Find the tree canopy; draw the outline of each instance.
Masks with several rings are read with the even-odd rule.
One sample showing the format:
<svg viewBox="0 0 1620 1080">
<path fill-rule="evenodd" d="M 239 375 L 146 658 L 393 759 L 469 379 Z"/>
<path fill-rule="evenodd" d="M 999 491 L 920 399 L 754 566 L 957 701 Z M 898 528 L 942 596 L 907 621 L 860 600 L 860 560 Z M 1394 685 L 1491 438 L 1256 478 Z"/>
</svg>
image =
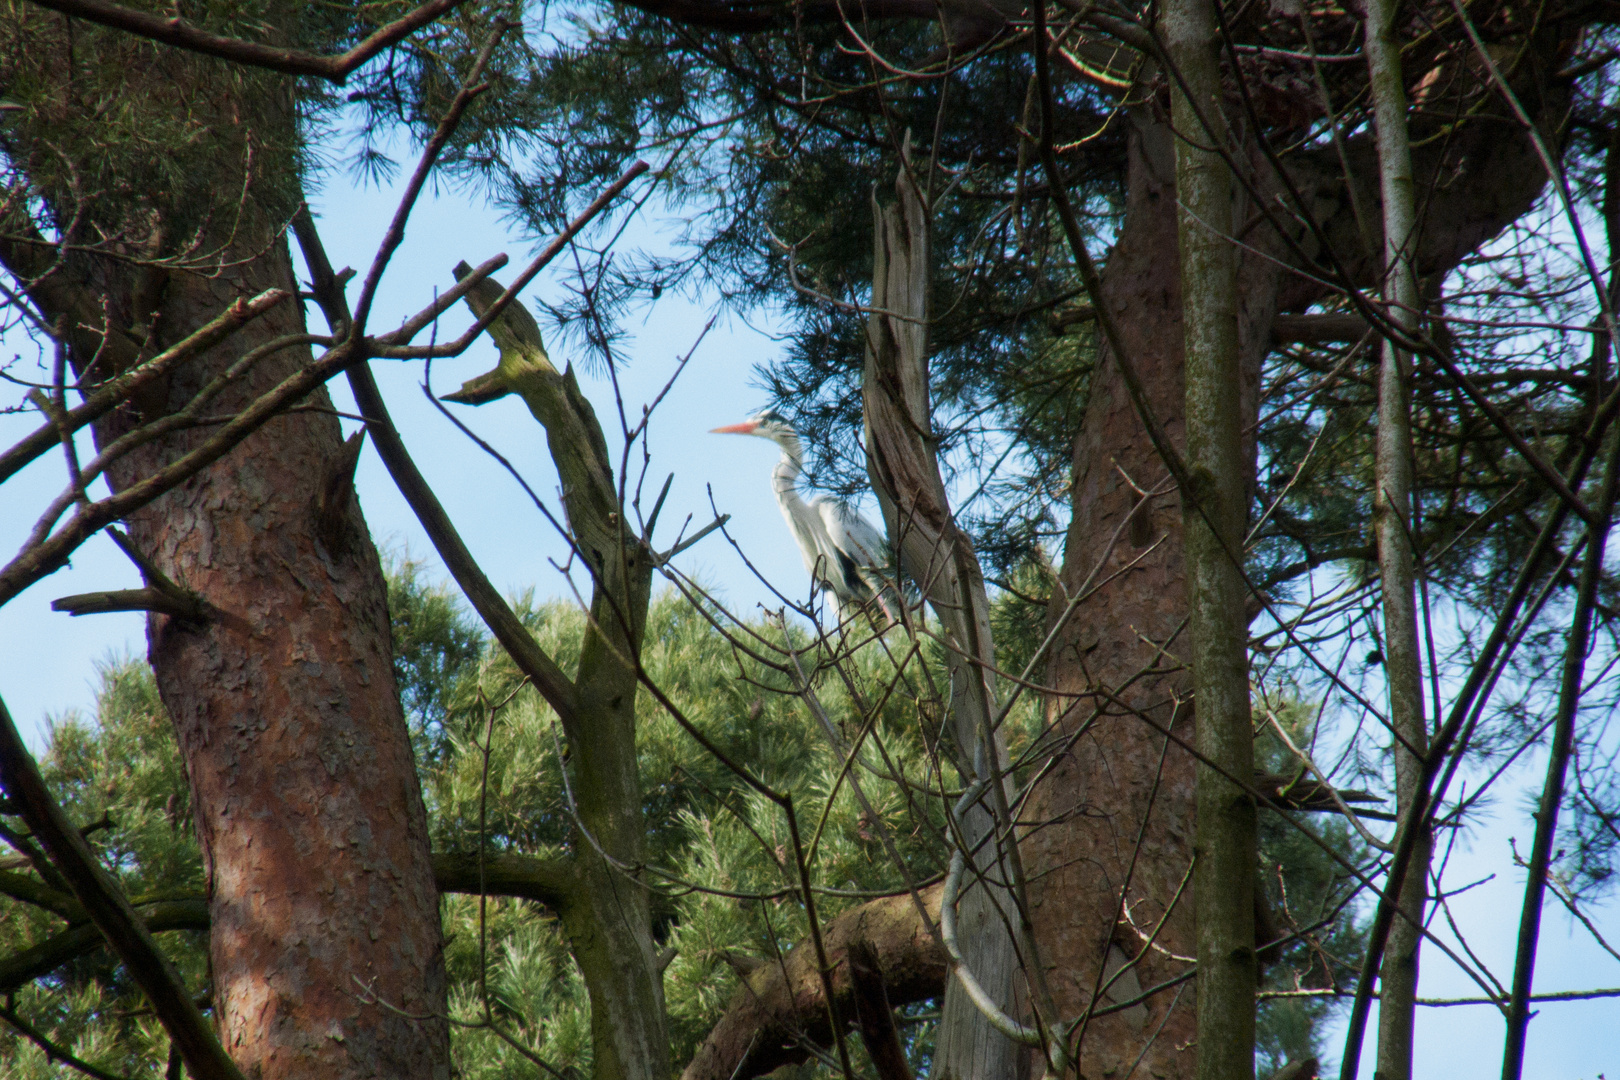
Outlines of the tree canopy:
<svg viewBox="0 0 1620 1080">
<path fill-rule="evenodd" d="M 1459 970 L 1504 1014 L 1503 1080 L 1523 1073 L 1544 907 L 1554 899 L 1612 954 L 1591 913 L 1613 885 L 1616 583 L 1607 544 L 1620 476 L 1614 355 L 1620 187 L 1610 4 L 1163 4 L 657 1 L 609 5 L 197 3 L 170 10 L 98 0 L 0 0 L 0 248 L 8 328 L 39 343 L 8 404 L 39 425 L 0 455 L 0 481 L 59 454 L 64 484 L 0 574 L 0 604 L 52 574 L 95 532 L 111 530 L 145 587 L 59 599 L 66 612 L 147 611 L 149 665 L 110 665 L 96 722 L 63 721 L 37 764 L 0 709 L 7 1003 L 17 1066 L 230 1078 L 579 1071 L 606 1080 L 743 1080 L 786 1066 L 887 1079 L 1136 1074 L 1235 1080 L 1262 1068 L 1302 1077 L 1332 1054 L 1355 1077 L 1377 989 L 1377 1072 L 1410 1078 L 1421 961 Z M 808 445 L 811 484 L 877 498 L 903 613 L 835 618 L 779 588 L 780 612 L 745 618 L 677 569 L 680 551 L 725 539 L 723 516 L 673 538 L 641 491 L 658 404 L 589 399 L 572 365 L 614 372 L 620 327 L 669 292 L 781 319 L 789 347 L 760 377 Z M 368 365 L 457 357 L 487 332 L 500 361 L 441 400 L 464 409 L 515 396 L 541 427 L 560 482 L 533 510 L 567 542 L 576 602 L 513 602 L 494 589 L 412 459 Z M 542 247 L 524 267 L 460 263 L 397 329 L 373 317 L 404 229 L 429 183 L 494 203 Z M 1511 783 L 1536 793 L 1511 970 L 1493 971 L 1454 916 L 1447 851 Z M 467 602 L 405 564 L 386 577 L 353 493 L 354 462 L 376 452 Z M 308 193 L 396 171 L 410 180 L 367 266 L 332 267 Z M 638 252 L 626 230 L 647 218 L 680 225 L 676 244 Z M 347 441 L 324 386 L 341 375 L 357 404 Z M 544 272 L 567 287 L 549 306 L 518 295 Z M 465 302 L 477 324 L 441 339 L 439 316 Z M 1319 1020 L 1344 1005 L 1346 1041 L 1325 1047 Z"/>
</svg>

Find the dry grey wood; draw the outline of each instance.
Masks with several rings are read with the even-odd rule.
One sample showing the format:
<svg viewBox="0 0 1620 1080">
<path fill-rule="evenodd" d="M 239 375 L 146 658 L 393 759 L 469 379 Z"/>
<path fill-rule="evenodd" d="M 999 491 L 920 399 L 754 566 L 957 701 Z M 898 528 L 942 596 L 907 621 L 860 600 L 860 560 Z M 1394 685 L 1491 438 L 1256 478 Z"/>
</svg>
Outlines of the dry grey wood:
<svg viewBox="0 0 1620 1080">
<path fill-rule="evenodd" d="M 1009 882 L 1018 877 L 1010 829 L 1002 827 L 1009 791 L 999 764 L 1007 758 L 999 736 L 992 736 L 996 708 L 993 647 L 983 575 L 968 537 L 956 526 L 939 471 L 928 389 L 927 349 L 929 247 L 927 211 L 906 162 L 897 181 L 898 205 L 875 206 L 874 284 L 863 381 L 863 410 L 868 470 L 900 572 L 916 584 L 934 611 L 947 642 L 951 697 L 947 727 L 961 769 L 970 783 L 984 780 L 983 797 L 955 814 L 953 842 L 970 855 L 969 881 L 958 914 L 966 966 L 1003 1013 L 1015 1013 L 1015 982 L 1019 968 L 1013 930 L 1024 922 Z M 957 979 L 949 980 L 936 1041 L 935 1072 L 952 1080 L 995 1080 L 1015 1074 L 1022 1051 L 973 1003 Z"/>
</svg>

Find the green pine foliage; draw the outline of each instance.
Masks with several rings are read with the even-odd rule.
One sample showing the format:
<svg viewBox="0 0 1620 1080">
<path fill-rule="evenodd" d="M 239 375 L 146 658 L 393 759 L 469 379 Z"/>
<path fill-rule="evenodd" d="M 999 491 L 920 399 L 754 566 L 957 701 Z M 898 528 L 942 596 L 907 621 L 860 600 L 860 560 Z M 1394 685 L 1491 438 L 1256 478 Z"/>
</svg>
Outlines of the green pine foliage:
<svg viewBox="0 0 1620 1080">
<path fill-rule="evenodd" d="M 644 690 L 638 704 L 647 865 L 640 878 L 653 892 L 675 1061 L 686 1061 L 723 1011 L 743 971 L 774 960 L 809 931 L 795 859 L 810 866 L 819 918 L 827 920 L 872 895 L 935 879 L 945 867 L 941 792 L 960 783 L 954 769 L 940 769 L 938 689 L 928 677 L 941 666 L 931 647 L 902 672 L 881 641 L 854 650 L 766 620 L 722 634 L 719 613 L 669 590 L 653 602 L 643 662 L 671 700 L 729 758 L 793 801 L 802 843 L 796 850 L 785 812 L 707 751 Z M 434 851 L 567 859 L 574 849 L 566 740 L 549 709 L 445 589 L 409 559 L 395 559 L 389 574 L 398 683 L 415 742 Z M 105 664 L 95 715 L 55 718 L 40 762 L 48 782 L 134 901 L 202 898 L 204 885 L 183 766 L 148 667 L 134 658 Z M 466 1080 L 589 1076 L 591 1070 L 588 998 L 556 914 L 529 900 L 449 894 L 442 899 L 454 1061 Z M 93 948 L 35 980 L 7 985 L 6 1014 L 80 1059 L 130 1079 L 163 1076 L 171 1058 L 166 1037 L 109 953 Z M 1266 826 L 1265 841 L 1270 877 L 1286 884 L 1288 918 L 1302 927 L 1331 913 L 1346 884 L 1329 859 L 1286 827 Z M 0 979 L 23 953 L 62 934 L 65 921 L 37 901 L 53 884 L 19 855 L 0 870 Z M 1316 946 L 1292 945 L 1272 971 L 1275 988 L 1324 985 L 1320 956 L 1332 954 L 1339 983 L 1356 952 L 1357 928 L 1341 913 Z M 1043 585 L 1040 567 L 1016 579 L 1026 599 L 1003 595 L 994 616 L 1007 641 L 1006 661 L 1022 669 L 1045 633 L 1033 599 Z M 541 645 L 571 672 L 585 620 L 575 606 L 523 597 L 516 608 Z M 1283 1061 L 1309 1042 L 1328 1005 L 1319 999 L 1283 999 L 1265 1005 L 1265 1051 Z M 844 766 L 791 675 L 765 661 L 792 647 L 843 747 L 860 743 L 860 781 L 875 814 L 867 815 L 844 776 Z M 13 1026 L 0 1031 L 0 1074 L 32 1080 L 70 1072 Z M 199 927 L 159 935 L 190 987 L 207 1000 L 207 931 Z M 902 1009 L 903 1031 L 917 1067 L 926 1068 L 938 1006 L 921 1003 Z M 1013 760 L 1027 759 L 1039 733 L 1040 708 L 1028 694 L 1007 720 Z M 1324 833 L 1354 859 L 1352 837 L 1328 824 Z M 885 829 L 905 863 L 896 868 L 881 839 Z M 10 839 L 24 842 L 18 819 L 4 818 Z"/>
<path fill-rule="evenodd" d="M 1278 935 L 1299 934 L 1266 959 L 1261 988 L 1264 995 L 1258 1005 L 1256 1060 L 1260 1075 L 1269 1075 L 1289 1063 L 1312 1056 L 1325 1059 L 1330 1048 L 1321 1043 L 1326 1023 L 1346 1003 L 1329 992 L 1353 990 L 1363 953 L 1367 921 L 1352 901 L 1359 883 L 1344 863 L 1365 874 L 1376 867 L 1375 853 L 1343 818 L 1328 814 L 1312 814 L 1306 823 L 1332 854 L 1286 820 L 1282 812 L 1266 810 L 1259 815 L 1260 887 L 1273 932 Z M 1257 702 L 1256 722 L 1268 712 L 1276 716 L 1297 746 L 1310 747 L 1318 727 L 1318 711 L 1296 698 Z M 1256 736 L 1255 751 L 1256 769 L 1277 775 L 1307 779 L 1298 760 L 1268 725 Z"/>
<path fill-rule="evenodd" d="M 204 886 L 199 849 L 190 821 L 189 792 L 170 721 L 161 704 L 151 672 L 144 662 L 125 658 L 102 665 L 95 718 L 69 712 L 50 721 L 47 751 L 39 757 L 42 775 L 71 818 L 80 825 L 105 866 L 134 904 L 201 896 Z M 14 963 L 31 948 L 44 953 L 64 932 L 65 922 L 46 907 L 16 898 L 29 884 L 46 889 L 56 903 L 72 898 L 21 854 L 0 863 L 0 941 L 7 1025 L 0 1027 L 0 1073 L 22 1080 L 67 1075 L 72 1071 L 52 1063 L 44 1051 L 9 1025 L 17 1019 L 45 1033 L 58 1048 L 125 1077 L 161 1076 L 168 1062 L 168 1040 L 138 991 L 106 948 L 88 948 L 37 980 L 17 981 Z M 158 936 L 190 988 L 203 991 L 207 984 L 206 932 L 183 929 Z M 6 839 L 27 843 L 19 819 L 3 818 Z"/>
<path fill-rule="evenodd" d="M 661 946 L 674 952 L 665 981 L 678 1061 L 691 1054 L 737 987 L 737 972 L 789 949 L 808 930 L 785 813 L 708 753 L 644 692 L 639 750 L 648 834 L 646 885 L 655 891 Z M 566 857 L 574 844 L 565 775 L 569 749 L 550 711 L 437 584 L 406 560 L 390 572 L 397 677 L 415 740 L 435 851 Z M 872 894 L 905 885 L 842 774 L 843 763 L 786 677 L 728 644 L 706 612 L 670 591 L 651 606 L 644 661 L 691 722 L 774 789 L 792 796 L 818 895 L 819 916 L 827 920 Z M 67 715 L 53 722 L 41 761 L 47 780 L 76 822 L 98 823 L 90 838 L 133 900 L 203 895 L 200 854 L 189 823 L 186 782 L 172 733 L 146 664 L 127 659 L 105 665 L 95 718 Z M 590 1075 L 587 996 L 555 916 L 533 902 L 449 895 L 443 900 L 455 1059 L 463 1077 L 533 1077 L 537 1068 Z M 846 741 L 865 731 L 864 755 L 912 787 L 865 774 L 862 785 L 918 882 L 944 869 L 936 774 L 912 689 L 889 693 L 867 726 L 851 688 L 888 686 L 894 676 L 880 647 L 839 658 L 850 678 L 848 686 L 807 634 L 791 631 L 818 699 Z M 15 990 L 10 1014 L 76 1056 L 123 1077 L 158 1076 L 168 1065 L 168 1043 L 113 959 L 98 948 Z M 22 897 L 46 882 L 20 858 L 11 860 L 0 889 L 0 956 L 13 957 L 63 931 L 63 919 Z M 523 598 L 518 610 L 541 644 L 569 671 L 575 663 L 585 616 L 571 605 Z M 0 1073 L 22 1077 L 62 1075 L 38 1046 L 13 1029 L 0 1035 Z M 207 994 L 206 932 L 199 930 L 159 936 L 194 991 Z M 783 628 L 762 623 L 747 629 L 780 644 Z M 6 818 L 11 837 L 22 839 L 20 822 Z"/>
<path fill-rule="evenodd" d="M 689 1056 L 726 1006 L 740 971 L 772 960 L 808 933 L 786 813 L 704 749 L 643 690 L 638 748 L 647 828 L 647 886 L 654 890 L 660 946 L 673 953 L 664 981 L 677 1061 Z M 650 609 L 643 662 L 663 690 L 724 754 L 794 801 L 805 856 L 818 886 L 817 915 L 825 920 L 872 894 L 903 889 L 905 884 L 848 784 L 839 781 L 843 763 L 786 677 L 730 645 L 715 628 L 714 615 L 667 591 Z M 436 851 L 507 852 L 546 857 L 567 856 L 572 845 L 566 742 L 551 713 L 502 652 L 491 651 L 452 676 L 443 763 L 423 772 Z M 550 1065 L 588 1070 L 584 991 L 568 961 L 560 928 L 549 915 L 529 905 L 490 900 L 486 923 L 489 1003 Z M 913 696 L 891 694 L 868 731 L 865 756 L 909 780 L 912 790 L 865 773 L 861 784 L 918 882 L 944 870 L 937 784 Z M 476 899 L 446 900 L 446 927 L 458 1020 L 482 1018 Z M 566 672 L 574 665 L 585 617 L 568 603 L 525 603 L 519 613 Z M 457 1058 L 469 1075 L 532 1074 L 533 1068 L 491 1031 L 463 1029 Z M 848 686 L 829 668 L 811 679 L 815 693 L 847 743 L 865 727 Z M 882 686 L 886 660 L 878 647 L 843 658 L 854 686 Z M 807 635 L 794 631 L 790 637 L 810 670 L 817 656 Z M 759 624 L 747 629 L 780 644 L 782 627 Z M 515 992 L 546 981 L 544 993 Z"/>
</svg>

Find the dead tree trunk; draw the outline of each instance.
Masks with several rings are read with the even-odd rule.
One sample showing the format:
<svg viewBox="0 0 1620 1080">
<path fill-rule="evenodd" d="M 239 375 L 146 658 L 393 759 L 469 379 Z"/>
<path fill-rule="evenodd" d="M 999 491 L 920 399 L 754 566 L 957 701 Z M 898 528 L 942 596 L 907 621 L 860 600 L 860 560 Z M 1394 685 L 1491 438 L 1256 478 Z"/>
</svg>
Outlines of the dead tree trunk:
<svg viewBox="0 0 1620 1080">
<path fill-rule="evenodd" d="M 1023 1054 L 964 989 L 963 975 L 976 981 L 1003 1014 L 1015 1013 L 1019 959 L 1013 935 L 1025 925 L 1013 884 L 1018 877 L 1008 804 L 1012 792 L 1005 770 L 1005 743 L 993 730 L 998 718 L 988 601 L 982 572 L 968 536 L 955 524 L 938 467 L 929 393 L 927 354 L 929 255 L 927 211 L 905 161 L 897 181 L 898 205 L 886 208 L 875 205 L 873 309 L 868 324 L 863 394 L 868 469 L 902 573 L 922 589 L 946 637 L 951 696 L 947 733 L 965 784 L 973 794 L 954 809 L 954 844 L 968 864 L 956 922 L 962 958 L 947 984 L 936 1044 L 935 1075 L 952 1080 L 1002 1080 L 1016 1075 Z"/>
</svg>

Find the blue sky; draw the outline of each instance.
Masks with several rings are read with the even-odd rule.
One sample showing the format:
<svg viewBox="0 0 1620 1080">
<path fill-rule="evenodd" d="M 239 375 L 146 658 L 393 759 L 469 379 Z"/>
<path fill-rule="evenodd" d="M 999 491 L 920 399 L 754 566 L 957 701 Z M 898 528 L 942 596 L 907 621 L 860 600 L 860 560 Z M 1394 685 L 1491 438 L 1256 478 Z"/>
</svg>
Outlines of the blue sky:
<svg viewBox="0 0 1620 1080">
<path fill-rule="evenodd" d="M 628 321 L 619 383 L 633 423 L 691 349 L 692 360 L 651 420 L 648 502 L 668 473 L 675 475 L 657 539 L 665 547 L 689 517 L 688 533 L 711 520 L 710 489 L 719 511 L 732 514 L 731 531 L 758 569 L 795 596 L 808 592 L 808 580 L 770 492 L 769 472 L 778 451 L 767 441 L 708 434 L 714 426 L 742 419 L 766 402 L 753 369 L 777 356 L 781 345 L 760 329 L 723 317 L 699 344 L 698 338 L 713 312 L 689 297 L 670 293 Z M 422 364 L 374 364 L 388 406 L 420 466 L 496 587 L 512 593 L 533 587 L 540 596 L 570 595 L 555 565 L 566 557 L 564 545 L 514 481 L 428 405 L 421 391 Z M 95 665 L 106 657 L 144 651 L 143 621 L 133 614 L 72 619 L 49 611 L 50 599 L 71 593 L 136 586 L 136 572 L 110 542 L 98 536 L 64 569 L 0 610 L 0 694 L 37 746 L 47 715 L 92 705 Z M 448 189 L 423 199 L 384 285 L 371 325 L 381 329 L 421 306 L 452 282 L 451 266 L 506 251 L 519 266 L 530 251 L 491 209 Z M 1510 974 L 1522 876 L 1509 857 L 1510 837 L 1525 847 L 1533 828 L 1520 798 L 1504 797 L 1454 854 L 1448 877 L 1451 886 L 1497 875 L 1454 901 L 1475 952 L 1505 981 Z M 1547 1004 L 1532 1025 L 1526 1076 L 1534 1080 L 1593 1080 L 1606 1071 L 1620 1079 L 1620 1000 Z M 1500 1069 L 1501 1019 L 1488 1005 L 1420 1011 L 1417 1076 L 1440 1078 L 1493 1075 Z M 315 202 L 333 265 L 364 268 L 395 204 L 392 189 L 356 188 L 339 176 Z M 1538 991 L 1620 985 L 1620 966 L 1554 906 L 1544 922 Z M 451 406 L 522 471 L 531 486 L 556 509 L 556 482 L 539 428 L 515 398 L 475 409 Z M 436 555 L 370 449 L 362 456 L 357 482 L 362 507 L 378 543 L 422 560 L 442 577 Z M 678 561 L 683 570 L 711 585 L 742 615 L 775 601 L 721 536 L 712 535 Z M 63 482 L 60 458 L 52 455 L 10 482 L 0 525 L 0 550 L 15 551 L 41 507 Z M 1476 986 L 1433 949 L 1427 951 L 1421 993 L 1432 997 L 1473 996 Z M 434 364 L 434 387 L 441 394 L 493 365 L 493 349 L 484 338 L 464 357 Z M 612 387 L 604 377 L 582 379 L 617 453 Z M 0 416 L 0 442 L 9 443 L 34 424 L 32 417 Z M 1620 943 L 1620 921 L 1612 906 L 1598 911 L 1603 932 Z M 439 337 L 453 336 L 471 321 L 461 308 L 445 317 Z M 25 342 L 7 341 L 3 359 L 20 352 L 24 376 L 33 360 Z M 332 388 L 338 409 L 354 410 L 341 381 Z M 1539 778 L 1540 760 L 1529 760 L 1519 781 Z M 554 360 L 567 361 L 569 350 L 551 341 Z M 542 275 L 534 290 L 555 289 L 555 279 Z M 1362 1076 L 1371 1078 L 1372 1038 Z"/>
<path fill-rule="evenodd" d="M 733 515 L 728 528 L 762 572 L 797 596 L 808 590 L 808 580 L 771 494 L 769 473 L 779 451 L 765 440 L 709 434 L 710 428 L 742 419 L 766 404 L 752 371 L 775 356 L 779 344 L 739 319 L 723 317 L 703 336 L 713 311 L 671 292 L 627 321 L 619 383 L 632 426 L 690 351 L 692 358 L 651 419 L 644 505 L 650 506 L 667 474 L 675 474 L 655 538 L 666 548 L 690 518 L 689 534 L 713 519 L 708 491 L 721 512 Z M 394 418 L 417 461 L 482 566 L 499 588 L 512 593 L 533 587 L 540 596 L 570 594 L 555 565 L 566 558 L 566 547 L 516 482 L 427 402 L 422 391 L 423 365 L 379 361 L 372 365 Z M 43 581 L 0 610 L 0 639 L 5 645 L 0 691 L 21 726 L 36 729 L 47 713 L 91 705 L 95 664 L 107 656 L 144 650 L 144 617 L 120 614 L 74 618 L 50 612 L 50 600 L 67 594 L 139 585 L 135 570 L 109 540 L 99 536 L 81 549 L 70 567 Z M 379 295 L 371 326 L 387 328 L 455 282 L 450 268 L 462 258 L 476 264 L 501 251 L 511 256 L 508 281 L 533 252 L 507 230 L 493 210 L 445 191 L 420 205 Z M 364 269 L 394 207 L 394 191 L 354 188 L 339 180 L 313 202 L 333 266 Z M 460 417 L 513 463 L 559 518 L 555 474 L 546 455 L 543 433 L 516 397 L 477 408 L 454 406 Z M 442 577 L 442 565 L 374 453 L 367 449 L 358 468 L 357 489 L 368 523 L 379 544 L 421 560 Z M 713 534 L 677 560 L 681 570 L 713 586 L 741 612 L 772 599 L 722 536 Z M 36 462 L 6 486 L 9 512 L 0 516 L 0 550 L 17 551 L 39 509 L 59 490 L 65 475 L 60 454 Z M 494 347 L 483 337 L 463 357 L 434 363 L 434 389 L 442 395 L 495 364 Z M 609 379 L 582 375 L 616 458 L 622 444 Z M 8 444 L 38 423 L 32 415 L 0 416 L 0 439 Z M 16 371 L 24 378 L 33 370 L 34 346 L 23 340 L 7 340 L 3 356 L 23 355 Z M 441 340 L 470 326 L 470 314 L 458 306 L 441 321 Z M 331 386 L 338 410 L 355 411 L 340 379 Z M 547 340 L 559 367 L 571 350 Z M 630 457 L 632 480 L 641 473 L 640 448 Z M 545 274 L 530 292 L 549 287 Z"/>
</svg>

